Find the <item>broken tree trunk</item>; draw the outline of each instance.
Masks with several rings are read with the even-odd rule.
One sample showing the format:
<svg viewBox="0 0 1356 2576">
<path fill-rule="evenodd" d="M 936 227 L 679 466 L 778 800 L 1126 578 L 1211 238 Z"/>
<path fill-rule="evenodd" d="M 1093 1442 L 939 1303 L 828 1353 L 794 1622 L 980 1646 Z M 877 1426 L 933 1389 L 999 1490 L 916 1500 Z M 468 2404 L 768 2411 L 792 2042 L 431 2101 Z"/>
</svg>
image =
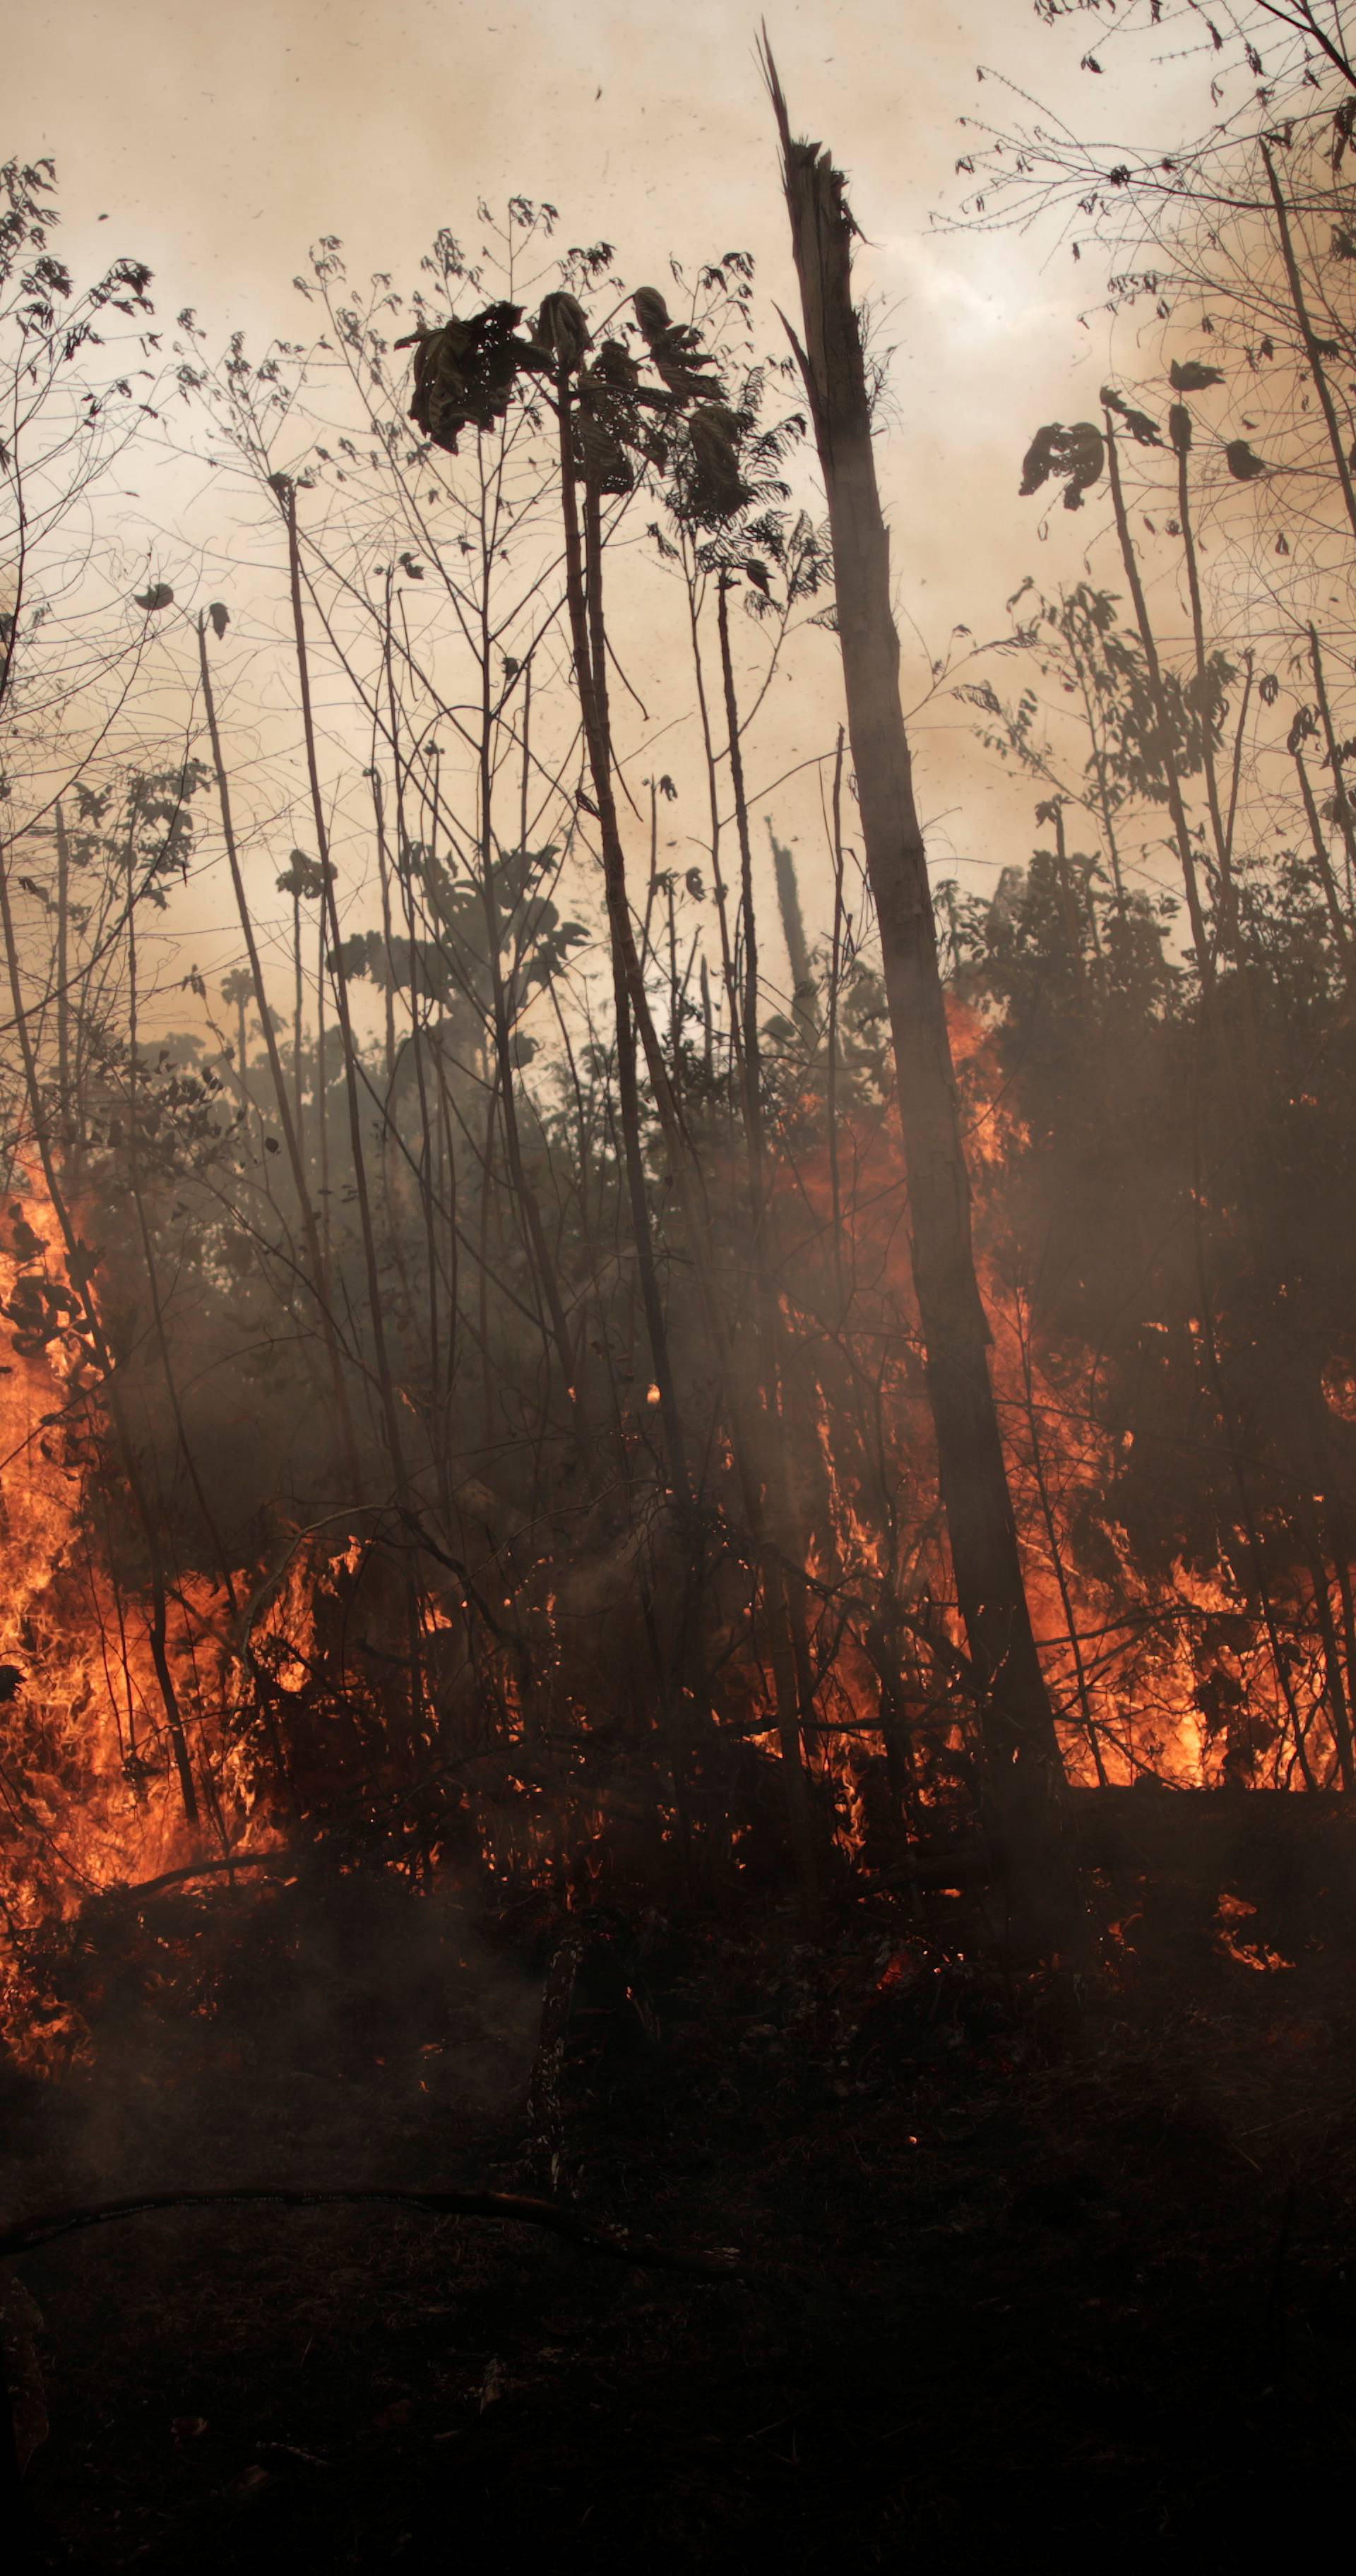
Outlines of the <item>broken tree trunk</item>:
<svg viewBox="0 0 1356 2576">
<path fill-rule="evenodd" d="M 988 1358 L 989 1332 L 975 1272 L 968 1182 L 926 863 L 899 689 L 899 645 L 890 600 L 889 541 L 876 480 L 863 343 L 851 293 L 851 219 L 843 178 L 819 144 L 793 140 L 772 57 L 764 56 L 781 139 L 784 183 L 804 318 L 804 345 L 791 333 L 806 384 L 829 508 L 848 720 L 867 869 L 880 927 L 910 1203 L 913 1263 L 942 1490 L 960 1610 L 978 1680 L 987 1826 L 1013 1929 L 1023 1946 L 1062 1945 L 1072 1937 L 1079 1915 L 1061 1827 L 1065 1783 L 1052 1712 L 1031 1626 Z"/>
</svg>

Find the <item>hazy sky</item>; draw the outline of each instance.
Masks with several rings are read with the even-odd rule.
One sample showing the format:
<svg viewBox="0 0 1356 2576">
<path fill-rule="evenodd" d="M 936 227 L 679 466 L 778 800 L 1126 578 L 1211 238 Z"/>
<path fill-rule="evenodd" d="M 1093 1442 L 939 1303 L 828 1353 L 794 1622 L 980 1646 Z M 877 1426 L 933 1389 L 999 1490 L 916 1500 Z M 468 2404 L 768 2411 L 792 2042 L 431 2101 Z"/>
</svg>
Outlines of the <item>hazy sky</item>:
<svg viewBox="0 0 1356 2576">
<path fill-rule="evenodd" d="M 793 293 L 770 112 L 754 57 L 754 10 L 728 0 L 623 6 L 603 0 L 502 0 L 492 19 L 456 0 L 215 0 L 40 0 L 8 14 L 2 152 L 56 157 L 66 217 L 60 248 L 80 274 L 122 249 L 149 261 L 162 316 L 192 304 L 214 345 L 239 326 L 253 345 L 306 327 L 290 282 L 318 235 L 339 234 L 355 278 L 377 267 L 413 284 L 420 252 L 442 222 L 474 245 L 476 201 L 520 190 L 559 206 L 563 241 L 612 240 L 625 275 L 663 279 L 668 252 L 694 263 L 734 246 L 756 253 L 761 289 L 788 303 Z M 958 115 L 1002 109 L 997 88 L 975 82 L 978 62 L 1005 73 L 1074 120 L 1164 132 L 1178 123 L 1189 65 L 1095 81 L 1077 69 L 1087 22 L 1044 29 L 1027 0 L 959 0 L 926 12 L 884 0 L 774 0 L 767 19 L 796 128 L 824 138 L 850 174 L 854 209 L 867 237 L 860 278 L 889 308 L 897 417 L 882 447 L 901 604 L 938 650 L 956 618 L 981 631 L 1001 624 L 1003 599 L 1028 569 L 1051 581 L 1074 570 L 1092 526 L 1075 522 L 1039 545 L 1034 507 L 1015 498 L 1021 454 L 1038 420 L 1087 414 L 1106 368 L 1105 330 L 1079 328 L 1076 304 L 1096 283 L 1047 238 L 938 236 L 931 209 L 957 203 Z M 924 742 L 924 792 L 943 844 L 996 866 L 988 787 L 960 775 L 960 737 Z"/>
<path fill-rule="evenodd" d="M 625 7 L 554 0 L 484 14 L 455 0 L 217 0 L 65 0 L 11 12 L 6 41 L 4 150 L 56 155 L 67 211 L 63 248 L 79 264 L 118 247 L 150 261 L 162 313 L 193 304 L 212 335 L 243 325 L 253 341 L 298 328 L 300 307 L 288 284 L 320 233 L 341 235 L 354 276 L 382 267 L 406 279 L 438 223 L 473 236 L 475 201 L 519 190 L 557 203 L 566 240 L 614 240 L 626 275 L 662 274 L 668 252 L 695 261 L 734 245 L 755 251 L 763 284 L 787 300 L 789 265 L 769 108 L 753 56 L 755 9 L 726 0 Z M 929 238 L 930 209 L 956 197 L 957 116 L 999 100 L 975 81 L 985 61 L 1075 116 L 1110 104 L 1077 65 L 1087 27 L 1042 28 L 1027 0 L 959 0 L 929 12 L 871 0 L 777 0 L 768 23 L 797 128 L 826 138 L 852 178 L 854 208 L 871 243 L 863 270 L 893 309 L 904 430 L 891 461 L 920 500 L 910 532 L 940 562 L 959 527 L 972 532 L 976 465 L 1012 460 L 1032 401 L 1065 390 L 1076 362 L 1094 390 L 1102 351 L 1073 321 L 1075 290 L 1090 280 L 1033 240 Z"/>
</svg>

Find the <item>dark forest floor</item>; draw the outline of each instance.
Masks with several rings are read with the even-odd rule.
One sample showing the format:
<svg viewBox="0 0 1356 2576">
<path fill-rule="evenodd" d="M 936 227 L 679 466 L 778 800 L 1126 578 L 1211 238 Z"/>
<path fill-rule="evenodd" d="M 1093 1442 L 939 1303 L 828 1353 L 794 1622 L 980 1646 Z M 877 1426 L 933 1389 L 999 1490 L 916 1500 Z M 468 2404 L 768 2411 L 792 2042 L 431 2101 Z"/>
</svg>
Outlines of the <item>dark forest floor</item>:
<svg viewBox="0 0 1356 2576">
<path fill-rule="evenodd" d="M 773 2277 L 714 2285 L 600 2262 L 531 2229 L 361 2210 L 174 2212 L 131 2220 L 29 2254 L 16 2268 L 43 2315 L 39 2346 L 51 2429 L 28 2472 L 39 2566 L 98 2571 L 510 2566 L 813 2569 L 1081 2560 L 1257 2561 L 1283 2534 L 1288 2559 L 1347 2522 L 1356 2456 L 1356 1971 L 1346 1943 L 1272 1909 L 1245 1916 L 1179 1875 L 1099 1980 L 1012 1980 L 973 1954 L 961 1921 L 919 1932 L 880 1895 L 809 1947 L 782 1918 L 719 1935 L 644 1916 L 600 1916 L 578 1995 L 563 2090 L 572 2185 L 585 2209 L 676 2243 L 742 2246 Z M 125 2191 L 263 2180 L 534 2187 L 525 2106 L 552 1926 L 534 1904 L 490 1916 L 354 1878 L 330 1885 L 165 1896 L 137 1916 L 106 1906 L 67 1963 L 96 2036 L 93 2062 L 52 2085 L 6 2080 L 2 2195 L 11 2213 Z M 628 1978 L 657 2014 L 657 2033 L 624 1999 Z"/>
</svg>

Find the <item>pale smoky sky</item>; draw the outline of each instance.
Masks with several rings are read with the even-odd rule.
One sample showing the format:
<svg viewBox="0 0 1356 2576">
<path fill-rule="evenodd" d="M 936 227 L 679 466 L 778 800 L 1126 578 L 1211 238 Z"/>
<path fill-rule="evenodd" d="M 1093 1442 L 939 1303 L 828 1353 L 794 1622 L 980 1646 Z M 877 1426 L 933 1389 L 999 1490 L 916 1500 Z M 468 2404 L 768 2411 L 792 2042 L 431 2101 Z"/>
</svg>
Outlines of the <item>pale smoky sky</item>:
<svg viewBox="0 0 1356 2576">
<path fill-rule="evenodd" d="M 560 208 L 562 242 L 613 241 L 624 275 L 663 281 L 670 252 L 692 265 L 736 246 L 756 254 L 761 291 L 790 306 L 793 289 L 769 107 L 754 56 L 757 15 L 739 0 L 534 0 L 472 8 L 454 0 L 64 0 L 8 12 L 1 152 L 56 158 L 65 212 L 61 251 L 80 274 L 122 250 L 151 264 L 159 313 L 194 307 L 213 347 L 239 327 L 254 347 L 305 327 L 291 280 L 320 234 L 338 234 L 355 279 L 379 269 L 412 286 L 420 254 L 441 223 L 474 247 L 477 201 L 522 191 Z M 926 10 L 889 0 L 772 0 L 767 23 L 797 130 L 824 138 L 847 171 L 862 231 L 861 281 L 883 310 L 882 338 L 894 348 L 893 413 L 880 455 L 891 513 L 908 690 L 957 619 L 982 633 L 1001 626 L 1003 600 L 1029 570 L 1045 583 L 1074 574 L 1094 527 L 1077 521 L 1039 542 L 1035 506 L 1016 499 L 1021 454 L 1039 420 L 1086 416 L 1107 366 L 1107 328 L 1094 279 L 1050 233 L 946 234 L 930 216 L 959 208 L 960 115 L 1005 112 L 998 80 L 976 81 L 983 63 L 1076 122 L 1131 140 L 1174 140 L 1200 67 L 1154 64 L 1146 48 L 1105 81 L 1079 71 L 1088 22 L 1043 27 L 1027 0 L 953 0 Z M 956 709 L 925 724 L 919 749 L 935 857 L 991 874 L 1011 847 L 1011 800 L 977 769 Z"/>
</svg>

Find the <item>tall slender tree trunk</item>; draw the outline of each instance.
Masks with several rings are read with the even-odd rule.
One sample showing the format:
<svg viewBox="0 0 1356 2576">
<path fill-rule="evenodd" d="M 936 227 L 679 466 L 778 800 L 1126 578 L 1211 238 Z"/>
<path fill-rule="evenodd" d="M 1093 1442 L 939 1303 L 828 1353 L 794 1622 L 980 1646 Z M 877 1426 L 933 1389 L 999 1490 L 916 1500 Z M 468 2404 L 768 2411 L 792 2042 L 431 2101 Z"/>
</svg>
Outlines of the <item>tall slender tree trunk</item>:
<svg viewBox="0 0 1356 2576">
<path fill-rule="evenodd" d="M 61 800 L 56 801 L 54 818 L 58 858 L 57 903 L 57 982 L 56 1005 L 58 1085 L 58 1133 L 63 1155 L 70 1157 L 73 1140 L 73 1109 L 71 1075 L 69 969 L 70 890 L 70 853 Z"/>
<path fill-rule="evenodd" d="M 1164 782 L 1185 891 L 1195 957 L 1203 994 L 1208 999 L 1213 985 L 1214 962 L 1177 763 L 1172 745 L 1168 708 L 1161 663 L 1136 556 L 1120 470 L 1118 440 L 1110 410 L 1104 407 L 1104 425 L 1109 478 L 1117 536 L 1141 640 L 1159 735 Z"/>
<path fill-rule="evenodd" d="M 1261 141 L 1260 150 L 1275 213 L 1287 282 L 1304 352 L 1315 386 L 1349 523 L 1356 536 L 1356 486 L 1348 449 L 1323 361 L 1324 349 L 1313 329 L 1295 250 L 1289 212 L 1268 141 Z"/>
<path fill-rule="evenodd" d="M 369 1302 L 376 1386 L 395 1492 L 404 1497 L 408 1482 L 401 1434 L 396 1385 L 389 1354 L 381 1282 L 362 1131 L 357 1048 L 352 1027 L 342 955 L 342 938 L 319 772 L 307 649 L 295 485 L 288 481 L 282 499 L 288 547 L 291 600 L 306 764 L 319 862 L 324 882 L 321 898 L 322 916 L 328 925 L 349 1120 L 349 1139 Z M 254 953 L 250 963 L 255 970 L 271 1063 L 277 1053 Z M 286 1113 L 286 1097 L 279 1072 L 274 1074 L 281 1115 Z"/>
<path fill-rule="evenodd" d="M 293 896 L 294 1009 L 293 1014 L 293 1113 L 299 1161 L 304 1172 L 305 1164 L 303 1046 L 304 992 L 301 929 L 301 897 L 299 889 Z"/>
<path fill-rule="evenodd" d="M 1078 1917 L 1075 1884 L 1058 1825 L 1065 1784 L 1051 1705 L 1033 1635 L 988 1359 L 989 1332 L 975 1272 L 968 1183 L 927 870 L 899 689 L 899 646 L 890 601 L 889 543 L 876 480 L 863 346 L 851 291 L 851 220 L 842 176 L 817 144 L 793 141 L 775 66 L 765 63 L 781 138 L 784 182 L 804 319 L 805 345 L 793 338 L 806 384 L 829 508 L 848 719 L 869 878 L 880 927 L 910 1199 L 914 1274 L 957 1595 L 977 1681 L 990 1841 L 1017 1938 L 1037 1945 L 1074 1937 Z"/>
<path fill-rule="evenodd" d="M 1193 525 L 1190 483 L 1191 418 L 1185 404 L 1173 405 L 1170 415 L 1171 436 L 1178 464 L 1178 509 L 1191 610 L 1202 764 L 1218 871 L 1218 927 L 1221 947 L 1228 952 L 1234 947 L 1236 934 L 1236 895 L 1232 875 L 1230 838 L 1222 811 L 1208 697 L 1208 661 L 1196 538 Z"/>
<path fill-rule="evenodd" d="M 791 970 L 793 1018 L 808 1048 L 813 1046 L 817 1033 L 815 988 L 801 910 L 794 858 L 791 849 L 777 842 L 769 816 L 766 821 L 773 859 L 778 906 Z"/>
<path fill-rule="evenodd" d="M 294 1185 L 306 1248 L 311 1290 L 317 1307 L 330 1376 L 344 1467 L 352 1492 L 358 1492 L 358 1469 L 351 1414 L 343 1374 L 343 1363 L 331 1308 L 329 1265 L 316 1222 L 277 1043 L 234 828 L 229 786 L 206 645 L 206 618 L 197 620 L 199 666 L 228 865 L 268 1058 L 276 1107 Z M 240 1040 L 242 1081 L 244 1074 L 243 1004 Z"/>
<path fill-rule="evenodd" d="M 602 544 L 596 497 L 585 479 L 585 538 L 581 541 L 568 371 L 562 364 L 558 382 L 561 476 L 567 602 L 576 688 L 598 819 L 618 1016 L 619 1067 L 632 1026 L 643 1054 L 724 1391 L 746 1516 L 761 1562 L 767 1545 L 764 1507 L 748 1431 L 748 1408 L 730 1364 L 729 1341 L 712 1270 L 708 1203 L 650 1006 L 632 924 L 623 844 L 617 817 L 606 684 L 606 646 L 602 591 Z M 801 1738 L 794 1664 L 782 1586 L 769 1581 L 766 1602 L 789 1831 L 806 1923 L 817 1920 L 820 1899 L 815 1829 Z M 672 1411 L 680 1442 L 675 1454 L 660 1358 L 668 1359 L 666 1327 L 657 1340 L 647 1306 L 670 1465 L 677 1488 L 683 1450 L 675 1396 Z M 648 1216 L 637 1206 L 637 1248 L 648 1239 Z M 732 1026 L 739 1024 L 737 983 L 731 987 Z"/>
<path fill-rule="evenodd" d="M 1327 755 L 1333 778 L 1335 818 L 1341 831 L 1345 853 L 1347 900 L 1351 905 L 1356 884 L 1356 823 L 1345 787 L 1344 764 L 1351 747 L 1342 743 L 1337 734 L 1325 678 L 1322 650 L 1316 625 L 1310 623 L 1308 630 L 1311 663 Z"/>
</svg>

